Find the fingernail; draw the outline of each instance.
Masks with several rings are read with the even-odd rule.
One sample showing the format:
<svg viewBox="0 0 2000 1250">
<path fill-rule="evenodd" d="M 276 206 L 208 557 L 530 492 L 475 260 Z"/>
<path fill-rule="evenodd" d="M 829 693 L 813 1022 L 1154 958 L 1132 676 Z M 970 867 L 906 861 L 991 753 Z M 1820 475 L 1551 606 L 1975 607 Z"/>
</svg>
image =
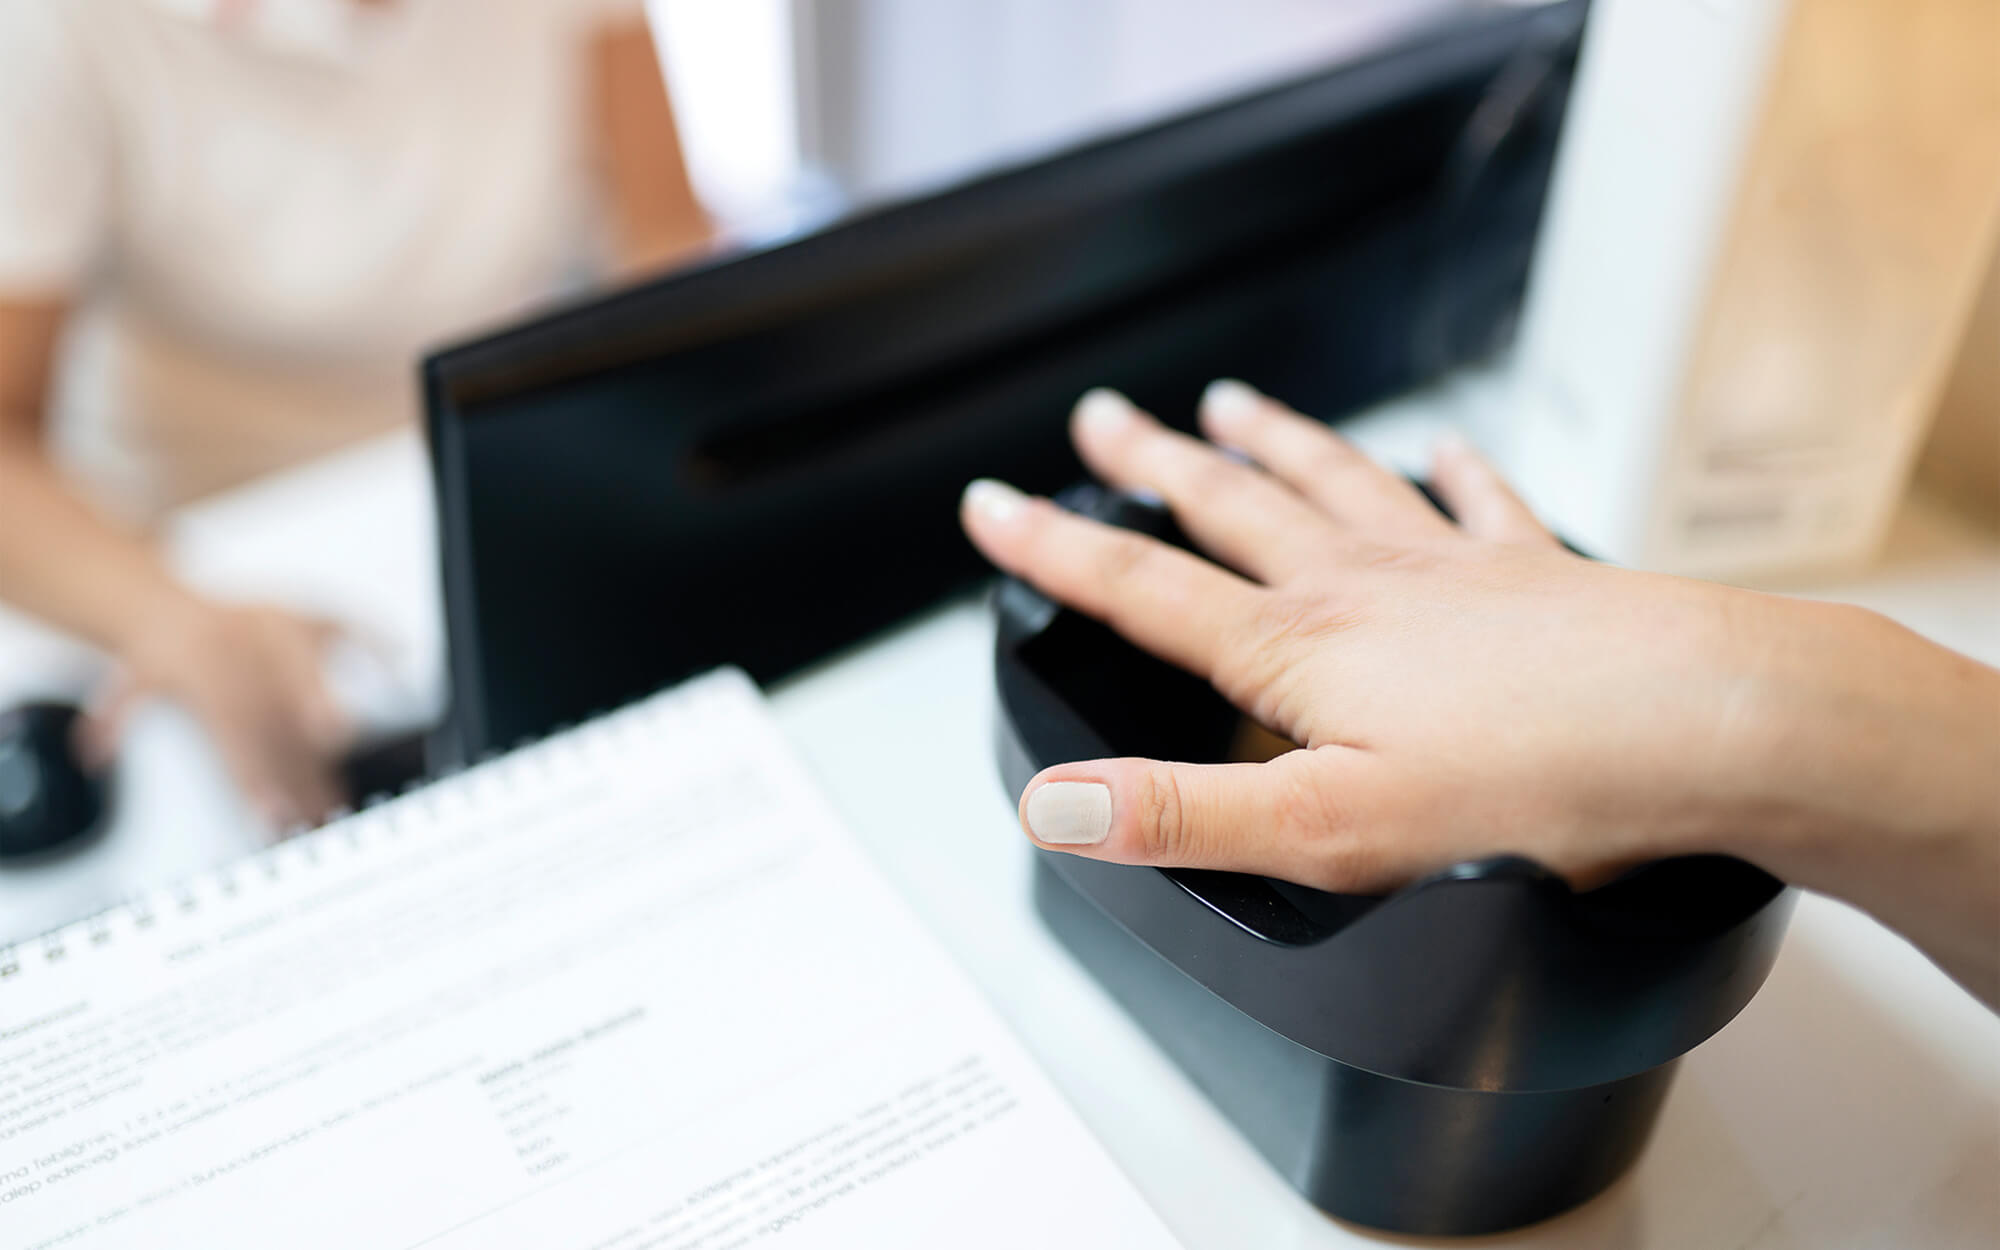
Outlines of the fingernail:
<svg viewBox="0 0 2000 1250">
<path fill-rule="evenodd" d="M 281 832 L 294 822 L 288 802 L 276 792 L 259 790 L 248 794 L 250 806 L 255 815 L 272 831 Z"/>
<path fill-rule="evenodd" d="M 1026 502 L 1026 496 L 1014 487 L 996 479 L 982 478 L 970 483 L 965 489 L 962 502 L 965 508 L 992 523 L 1003 524 L 1011 521 L 1020 513 Z"/>
<path fill-rule="evenodd" d="M 1433 455 L 1439 457 L 1463 458 L 1475 455 L 1474 450 L 1463 433 L 1455 429 L 1449 429 L 1442 433 L 1433 446 Z"/>
<path fill-rule="evenodd" d="M 1263 399 L 1259 392 L 1240 380 L 1224 378 L 1213 381 L 1205 388 L 1201 402 L 1203 413 L 1214 427 L 1223 428 L 1239 425 L 1257 411 Z"/>
<path fill-rule="evenodd" d="M 1130 423 L 1136 413 L 1134 405 L 1123 394 L 1108 388 L 1095 388 L 1085 393 L 1079 400 L 1075 409 L 1075 417 L 1080 427 L 1096 436 L 1108 435 Z"/>
<path fill-rule="evenodd" d="M 1076 846 L 1104 842 L 1110 831 L 1112 816 L 1111 792 L 1105 784 L 1084 782 L 1049 782 L 1039 787 L 1029 796 L 1026 806 L 1026 819 L 1030 831 L 1039 842 Z"/>
</svg>

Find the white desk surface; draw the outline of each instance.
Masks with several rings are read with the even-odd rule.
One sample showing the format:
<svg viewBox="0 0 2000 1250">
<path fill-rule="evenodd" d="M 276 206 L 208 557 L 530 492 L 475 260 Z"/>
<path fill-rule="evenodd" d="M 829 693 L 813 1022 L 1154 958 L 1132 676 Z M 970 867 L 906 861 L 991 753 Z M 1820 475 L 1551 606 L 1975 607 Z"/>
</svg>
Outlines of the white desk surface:
<svg viewBox="0 0 2000 1250">
<path fill-rule="evenodd" d="M 1736 1022 L 1688 1057 L 1651 1146 L 1632 1173 L 1578 1211 L 1512 1235 L 1438 1244 L 1612 1250 L 1820 1250 L 1836 1247 L 1985 1248 L 2000 1244 L 2000 1024 L 1904 943 L 1842 904 L 1805 898 L 1770 982 Z M 776 690 L 777 714 L 879 865 L 988 995 L 1189 1249 L 1432 1244 L 1333 1223 L 1298 1198 L 1043 930 L 1029 905 L 1030 857 L 991 759 L 990 629 L 977 602 L 958 601 Z M 438 688 L 441 648 L 427 479 L 416 440 L 398 436 L 217 499 L 187 513 L 171 530 L 172 547 L 191 577 L 212 588 L 294 603 L 359 621 L 400 644 L 402 670 L 424 688 Z M 138 719 L 119 767 L 119 812 L 105 836 L 72 856 L 27 868 L 0 868 L 0 939 L 25 936 L 254 847 L 261 840 L 202 735 L 175 709 L 158 705 Z M 2000 660 L 2000 545 L 1919 507 L 1905 513 L 1884 565 L 1862 577 L 1801 591 L 1862 602 L 1990 662 Z M 0 617 L 0 703 L 81 679 L 87 653 L 14 617 Z M 1450 387 L 1370 420 L 1361 441 L 1399 463 L 1444 419 L 1479 424 L 1472 393 Z"/>
</svg>

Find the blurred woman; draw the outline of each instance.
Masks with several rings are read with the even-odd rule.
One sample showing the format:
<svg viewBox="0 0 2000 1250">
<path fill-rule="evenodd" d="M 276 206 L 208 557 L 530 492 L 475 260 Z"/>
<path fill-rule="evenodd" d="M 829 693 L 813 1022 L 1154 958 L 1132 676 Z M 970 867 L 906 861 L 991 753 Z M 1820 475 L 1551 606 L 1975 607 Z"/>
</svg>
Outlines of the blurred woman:
<svg viewBox="0 0 2000 1250">
<path fill-rule="evenodd" d="M 414 364 L 423 348 L 510 314 L 609 265 L 657 265 L 700 245 L 709 231 L 685 176 L 666 95 L 636 0 L 0 0 L 0 596 L 100 646 L 116 660 L 125 687 L 175 697 L 203 720 L 252 800 L 274 824 L 314 818 L 338 801 L 330 764 L 346 732 L 319 676 L 326 626 L 272 609 L 208 601 L 176 581 L 145 532 L 168 508 L 410 420 L 415 407 Z M 94 738 L 104 750 L 115 726 L 100 720 Z"/>
</svg>

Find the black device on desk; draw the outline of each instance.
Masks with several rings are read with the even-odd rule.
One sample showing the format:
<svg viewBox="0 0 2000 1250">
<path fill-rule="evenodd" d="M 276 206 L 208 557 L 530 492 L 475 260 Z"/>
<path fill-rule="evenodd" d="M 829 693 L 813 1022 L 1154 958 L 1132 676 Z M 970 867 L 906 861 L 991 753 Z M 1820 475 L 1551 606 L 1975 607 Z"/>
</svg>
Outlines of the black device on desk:
<svg viewBox="0 0 2000 1250">
<path fill-rule="evenodd" d="M 1169 420 L 1190 422 L 1200 388 L 1216 375 L 1242 376 L 1305 410 L 1332 417 L 1487 353 L 1507 338 L 1525 281 L 1585 7 L 1576 0 L 1531 11 L 1497 8 L 1460 15 L 1367 59 L 848 221 L 781 246 L 698 267 L 441 352 L 424 362 L 427 420 L 437 474 L 452 706 L 440 756 L 468 759 L 724 662 L 769 682 L 989 574 L 957 530 L 955 502 L 964 481 L 987 474 L 1050 491 L 1080 474 L 1064 433 L 1068 405 L 1089 386 L 1116 385 Z"/>
<path fill-rule="evenodd" d="M 1551 1216 L 1595 1195 L 1630 1167 L 1648 1138 L 1681 1056 L 1725 1025 L 1755 995 L 1773 964 L 1795 896 L 1752 864 L 1716 855 L 1658 862 L 1581 893 L 1529 859 L 1500 857 L 1456 865 L 1385 897 L 1334 894 L 1242 873 L 1126 866 L 1038 850 L 1034 899 L 1046 923 L 1296 1188 L 1335 1216 L 1398 1232 L 1457 1235 L 1499 1231 Z M 1244 718 L 1205 682 L 1139 650 L 1103 626 L 1010 579 L 995 592 L 997 739 L 1001 776 L 1015 797 L 1044 766 L 1128 755 L 1196 762 L 1229 761 Z M 1191 548 L 1164 508 L 1087 485 L 1060 498 L 1078 512 Z"/>
</svg>

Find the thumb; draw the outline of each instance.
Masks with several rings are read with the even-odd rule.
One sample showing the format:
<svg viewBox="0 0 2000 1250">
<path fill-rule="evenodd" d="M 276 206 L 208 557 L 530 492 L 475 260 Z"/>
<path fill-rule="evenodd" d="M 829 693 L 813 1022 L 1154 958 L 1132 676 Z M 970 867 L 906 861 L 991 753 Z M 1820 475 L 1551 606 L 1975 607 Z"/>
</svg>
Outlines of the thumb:
<svg viewBox="0 0 2000 1250">
<path fill-rule="evenodd" d="M 1040 847 L 1119 863 L 1253 872 L 1341 891 L 1371 886 L 1382 875 L 1361 835 L 1368 796 L 1377 789 L 1368 753 L 1344 746 L 1292 750 L 1267 762 L 1200 765 L 1127 758 L 1063 764 L 1046 769 L 1028 785 L 1019 807 L 1023 828 Z"/>
</svg>

